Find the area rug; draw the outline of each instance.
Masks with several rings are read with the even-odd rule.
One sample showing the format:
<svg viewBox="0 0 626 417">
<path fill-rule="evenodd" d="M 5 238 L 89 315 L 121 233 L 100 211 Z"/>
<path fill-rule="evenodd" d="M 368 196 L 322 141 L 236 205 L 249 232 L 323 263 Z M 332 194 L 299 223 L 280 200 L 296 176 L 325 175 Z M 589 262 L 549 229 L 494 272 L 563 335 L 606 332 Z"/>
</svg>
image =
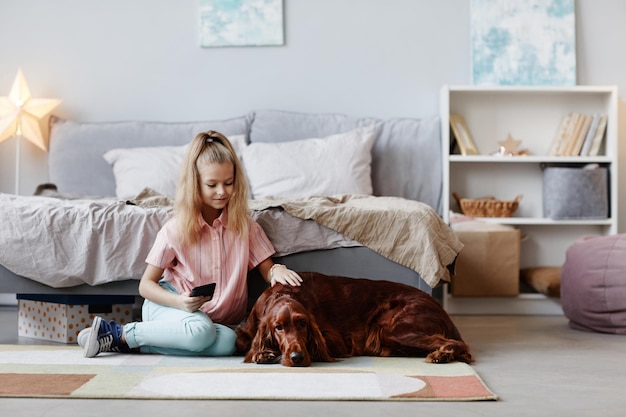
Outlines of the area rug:
<svg viewBox="0 0 626 417">
<path fill-rule="evenodd" d="M 290 368 L 279 365 L 244 364 L 241 357 L 210 358 L 131 354 L 102 354 L 92 359 L 84 358 L 78 346 L 60 346 L 0 345 L 0 397 L 17 397 L 151 399 L 262 400 L 310 400 L 427 401 L 461 401 L 496 400 L 497 396 L 484 383 L 471 366 L 463 363 L 441 364 L 428 364 L 421 358 L 393 358 L 361 357 L 342 359 L 332 363 L 316 363 L 306 368 Z"/>
</svg>

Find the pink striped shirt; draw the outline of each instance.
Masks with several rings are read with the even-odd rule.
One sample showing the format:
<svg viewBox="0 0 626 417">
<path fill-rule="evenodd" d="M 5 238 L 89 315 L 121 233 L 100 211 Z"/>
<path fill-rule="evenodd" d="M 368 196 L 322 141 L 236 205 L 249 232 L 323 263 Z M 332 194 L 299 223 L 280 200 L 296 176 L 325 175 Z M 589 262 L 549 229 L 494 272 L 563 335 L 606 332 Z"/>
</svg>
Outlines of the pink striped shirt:
<svg viewBox="0 0 626 417">
<path fill-rule="evenodd" d="M 178 225 L 175 219 L 170 219 L 159 232 L 152 248 L 147 257 L 146 262 L 164 270 L 163 278 L 173 285 L 179 293 L 187 292 L 196 286 L 216 282 L 216 289 L 212 300 L 204 304 L 201 308 L 214 322 L 225 324 L 236 324 L 245 318 L 247 303 L 247 272 L 275 253 L 275 249 L 262 229 L 253 219 L 249 218 L 249 239 L 243 239 L 226 227 L 227 215 L 225 210 L 212 226 L 207 224 L 201 216 L 202 230 L 201 241 L 184 251 L 177 236 Z"/>
</svg>

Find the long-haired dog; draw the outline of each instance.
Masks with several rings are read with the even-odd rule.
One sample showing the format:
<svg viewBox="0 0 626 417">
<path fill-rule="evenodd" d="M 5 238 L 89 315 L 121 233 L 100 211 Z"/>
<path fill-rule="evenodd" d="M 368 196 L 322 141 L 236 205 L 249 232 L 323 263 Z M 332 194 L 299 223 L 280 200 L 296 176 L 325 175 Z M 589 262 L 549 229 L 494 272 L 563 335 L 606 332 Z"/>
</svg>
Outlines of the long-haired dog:
<svg viewBox="0 0 626 417">
<path fill-rule="evenodd" d="M 473 359 L 458 330 L 446 312 L 431 296 L 416 288 L 394 282 L 321 275 L 317 273 L 302 272 L 303 283 L 300 287 L 277 284 L 265 290 L 256 302 L 246 322 L 237 328 L 236 352 L 246 356 L 244 361 L 263 364 L 280 362 L 283 366 L 309 366 L 314 361 L 331 362 L 337 358 L 355 356 L 405 356 L 426 357 L 427 362 L 442 363 L 457 361 L 471 363 Z"/>
</svg>

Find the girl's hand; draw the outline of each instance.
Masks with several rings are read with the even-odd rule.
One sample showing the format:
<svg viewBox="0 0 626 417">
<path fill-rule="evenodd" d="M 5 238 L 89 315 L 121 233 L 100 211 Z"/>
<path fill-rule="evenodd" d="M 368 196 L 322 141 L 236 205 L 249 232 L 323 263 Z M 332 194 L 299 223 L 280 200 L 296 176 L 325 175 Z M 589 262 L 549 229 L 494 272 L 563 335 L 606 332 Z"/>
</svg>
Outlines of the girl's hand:
<svg viewBox="0 0 626 417">
<path fill-rule="evenodd" d="M 294 271 L 289 269 L 285 266 L 281 264 L 274 264 L 270 269 L 270 281 L 271 287 L 278 283 L 294 286 L 300 286 L 302 282 L 302 278 Z"/>
<path fill-rule="evenodd" d="M 198 311 L 203 304 L 211 300 L 212 296 L 204 296 L 190 297 L 190 291 L 187 292 L 179 295 L 179 303 L 178 308 L 185 311 L 193 313 L 193 312 Z"/>
</svg>

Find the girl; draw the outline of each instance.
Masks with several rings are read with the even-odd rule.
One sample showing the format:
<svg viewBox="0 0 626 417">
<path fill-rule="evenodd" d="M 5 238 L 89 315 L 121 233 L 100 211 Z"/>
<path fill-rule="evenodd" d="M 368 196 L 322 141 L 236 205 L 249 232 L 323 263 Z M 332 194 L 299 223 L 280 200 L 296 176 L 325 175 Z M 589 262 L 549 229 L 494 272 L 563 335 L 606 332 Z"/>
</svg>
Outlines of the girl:
<svg viewBox="0 0 626 417">
<path fill-rule="evenodd" d="M 140 295 L 145 299 L 142 309 L 142 321 L 122 325 L 112 321 L 108 323 L 100 317 L 95 317 L 91 327 L 82 331 L 78 342 L 84 346 L 84 357 L 93 357 L 102 352 L 127 352 L 136 351 L 161 354 L 221 356 L 234 354 L 236 334 L 228 325 L 235 325 L 245 318 L 247 302 L 247 271 L 257 266 L 261 275 L 272 285 L 278 282 L 291 285 L 300 285 L 301 277 L 281 264 L 274 264 L 270 257 L 276 251 L 260 226 L 248 214 L 248 185 L 241 165 L 231 144 L 226 137 L 214 131 L 197 134 L 189 146 L 183 164 L 175 201 L 176 215 L 162 227 L 146 260 L 148 264 L 139 284 Z M 216 286 L 214 296 L 190 296 L 193 287 L 215 282 Z"/>
</svg>

